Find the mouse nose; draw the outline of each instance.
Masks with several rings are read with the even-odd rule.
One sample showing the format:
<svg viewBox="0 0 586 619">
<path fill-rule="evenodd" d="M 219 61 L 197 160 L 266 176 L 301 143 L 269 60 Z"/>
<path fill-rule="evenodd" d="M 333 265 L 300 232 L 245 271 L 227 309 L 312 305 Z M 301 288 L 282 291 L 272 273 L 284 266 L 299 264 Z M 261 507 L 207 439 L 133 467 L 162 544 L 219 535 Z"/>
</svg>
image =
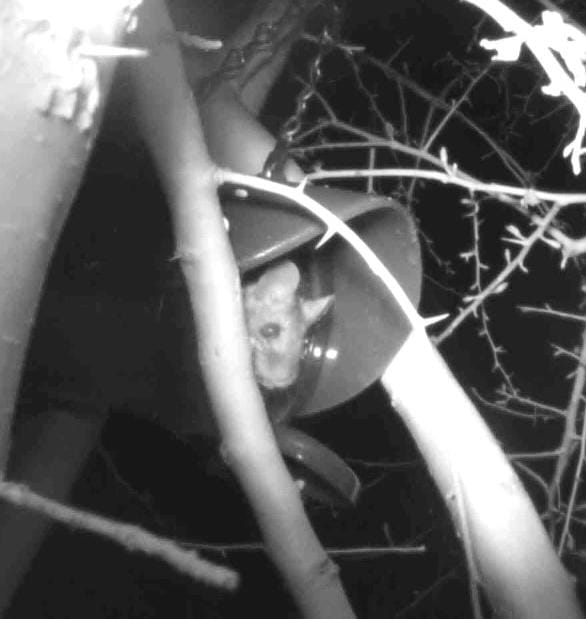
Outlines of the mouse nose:
<svg viewBox="0 0 586 619">
<path fill-rule="evenodd" d="M 264 387 L 268 389 L 282 389 L 290 387 L 296 381 L 299 371 L 299 359 L 285 358 L 275 353 L 269 353 L 264 359 L 257 354 L 255 360 L 255 374 L 258 382 Z"/>
</svg>

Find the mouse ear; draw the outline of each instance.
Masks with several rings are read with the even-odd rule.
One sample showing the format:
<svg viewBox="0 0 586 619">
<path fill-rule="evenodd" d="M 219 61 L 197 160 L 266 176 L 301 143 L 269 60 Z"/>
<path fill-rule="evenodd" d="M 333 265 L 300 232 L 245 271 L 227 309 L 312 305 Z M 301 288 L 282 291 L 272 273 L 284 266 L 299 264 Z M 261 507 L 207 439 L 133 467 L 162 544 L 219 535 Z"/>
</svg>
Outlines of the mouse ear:
<svg viewBox="0 0 586 619">
<path fill-rule="evenodd" d="M 318 321 L 330 308 L 333 305 L 335 296 L 333 294 L 326 296 L 320 297 L 316 299 L 303 299 L 301 302 L 301 307 L 307 327 Z"/>
<path fill-rule="evenodd" d="M 274 294 L 289 296 L 296 292 L 301 279 L 299 268 L 291 261 L 287 260 L 269 267 L 254 286 L 256 290 L 256 295 L 262 295 L 270 292 Z"/>
</svg>

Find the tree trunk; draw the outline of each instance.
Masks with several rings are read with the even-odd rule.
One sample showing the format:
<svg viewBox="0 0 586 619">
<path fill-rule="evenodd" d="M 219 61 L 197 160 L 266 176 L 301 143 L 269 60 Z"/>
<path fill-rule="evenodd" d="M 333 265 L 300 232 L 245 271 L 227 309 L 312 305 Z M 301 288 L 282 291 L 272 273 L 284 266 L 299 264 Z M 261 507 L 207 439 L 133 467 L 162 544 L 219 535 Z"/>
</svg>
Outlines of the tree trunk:
<svg viewBox="0 0 586 619">
<path fill-rule="evenodd" d="M 115 61 L 81 55 L 83 44 L 110 45 L 117 41 L 125 29 L 128 0 L 52 0 L 42 3 L 35 0 L 3 0 L 0 4 L 0 163 L 0 362 L 0 469 L 5 470 L 8 457 L 13 413 L 23 364 L 44 281 L 52 253 L 84 172 L 113 73 Z M 72 419 L 67 413 L 55 412 L 18 443 L 22 448 L 11 472 L 19 479 L 25 479 L 37 489 L 55 498 L 66 499 L 71 484 L 97 436 L 101 421 Z M 5 609 L 45 532 L 48 523 L 41 518 L 1 504 L 0 537 L 3 582 L 0 588 L 0 610 Z M 68 449 L 63 451 L 63 440 L 68 441 Z"/>
<path fill-rule="evenodd" d="M 0 430 L 0 468 L 4 468 L 8 455 L 10 428 L 20 375 L 48 264 L 65 219 L 82 177 L 95 134 L 102 106 L 110 84 L 114 64 L 112 60 L 99 60 L 83 54 L 89 44 L 110 45 L 120 37 L 124 27 L 123 11 L 129 0 L 54 0 L 44 3 L 31 0 L 4 0 L 0 6 L 0 56 L 2 63 L 0 78 L 0 158 L 2 165 L 0 180 Z M 101 20 L 91 23 L 88 18 L 98 14 Z"/>
</svg>

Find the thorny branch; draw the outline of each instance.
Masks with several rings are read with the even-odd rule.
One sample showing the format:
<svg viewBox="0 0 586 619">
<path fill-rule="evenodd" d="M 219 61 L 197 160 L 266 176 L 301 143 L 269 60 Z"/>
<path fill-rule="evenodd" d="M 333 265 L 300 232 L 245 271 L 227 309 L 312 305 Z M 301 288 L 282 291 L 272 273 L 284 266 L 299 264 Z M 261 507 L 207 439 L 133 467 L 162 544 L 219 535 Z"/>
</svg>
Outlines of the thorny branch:
<svg viewBox="0 0 586 619">
<path fill-rule="evenodd" d="M 481 242 L 479 212 L 479 203 L 474 200 L 462 200 L 470 205 L 471 211 L 468 216 L 472 223 L 472 250 L 459 254 L 466 260 L 471 257 L 474 265 L 474 281 L 469 288 L 477 293 L 463 298 L 464 303 L 473 302 L 481 298 L 486 299 L 483 281 L 482 273 L 490 268 L 484 263 L 481 254 Z M 499 358 L 504 351 L 502 347 L 496 344 L 495 340 L 489 328 L 489 319 L 484 302 L 480 302 L 474 314 L 478 314 L 482 326 L 479 334 L 486 339 L 493 358 L 493 372 L 499 372 L 511 392 L 515 392 L 511 376 L 502 365 Z M 499 294 L 507 288 L 508 284 L 504 280 L 500 285 L 496 285 L 493 294 Z"/>
<path fill-rule="evenodd" d="M 564 507 L 563 502 L 553 503 L 553 496 L 559 496 L 561 483 L 576 451 L 582 399 L 584 358 L 572 358 L 578 369 L 574 378 L 573 394 L 566 410 L 554 404 L 541 402 L 522 394 L 513 384 L 510 373 L 502 366 L 499 359 L 502 351 L 489 330 L 489 314 L 484 303 L 493 295 L 504 292 L 514 271 L 526 271 L 525 262 L 531 251 L 541 242 L 561 253 L 561 269 L 572 259 L 586 253 L 586 237 L 569 233 L 567 222 L 559 217 L 571 207 L 575 210 L 586 204 L 586 194 L 540 190 L 531 181 L 535 176 L 525 171 L 511 154 L 463 111 L 462 105 L 489 70 L 477 71 L 453 103 L 445 99 L 449 86 L 443 89 L 443 96 L 432 94 L 410 77 L 395 69 L 392 61 L 386 62 L 373 58 L 363 51 L 338 45 L 338 49 L 349 65 L 357 90 L 364 97 L 371 116 L 368 128 L 346 121 L 334 105 L 336 99 L 328 95 L 324 85 L 314 95 L 314 102 L 321 104 L 322 118 L 297 136 L 296 146 L 289 152 L 305 157 L 325 156 L 336 151 L 365 151 L 365 169 L 326 169 L 320 164 L 307 178 L 313 182 L 364 179 L 367 191 L 372 191 L 378 178 L 377 188 L 390 186 L 379 182 L 383 179 L 420 179 L 463 188 L 469 192 L 468 203 L 473 205 L 471 249 L 460 256 L 474 261 L 473 295 L 463 299 L 463 308 L 435 339 L 438 344 L 446 340 L 469 318 L 476 317 L 482 322 L 481 334 L 489 344 L 494 366 L 504 379 L 500 403 L 477 396 L 487 408 L 528 420 L 564 420 L 564 437 L 554 449 L 512 456 L 516 465 L 551 498 L 547 507 L 550 518 Z M 530 234 L 522 233 L 517 225 L 508 225 L 509 238 L 502 240 L 520 247 L 512 256 L 510 249 L 505 250 L 506 266 L 486 283 L 481 276 L 485 271 L 481 254 L 480 202 L 475 201 L 483 194 L 504 203 L 528 222 L 532 229 Z M 488 182 L 447 161 L 446 149 L 434 154 L 429 147 L 441 134 L 445 142 L 450 137 L 451 119 L 473 131 L 475 138 L 489 145 L 515 181 L 510 184 L 501 180 Z M 580 64 L 565 60 L 565 66 L 556 61 L 546 65 L 546 71 L 554 83 L 575 103 L 579 114 L 584 118 L 584 83 L 568 83 L 580 73 Z M 377 94 L 370 89 L 362 73 L 366 68 L 374 69 L 398 87 L 397 119 L 393 119 Z M 428 121 L 437 112 L 444 114 L 415 139 L 407 135 L 409 128 L 415 126 L 409 115 L 410 107 L 405 97 L 414 95 L 429 105 Z M 581 458 L 578 462 L 560 541 L 560 552 L 565 549 L 576 504 Z M 515 44 L 527 40 L 539 60 L 551 60 L 551 46 L 547 51 L 534 34 L 518 27 Z M 550 483 L 524 462 L 550 458 L 556 462 L 556 472 Z M 525 304 L 519 310 L 548 313 L 550 317 L 583 322 L 583 316 L 562 310 L 530 309 Z M 557 39 L 556 53 L 564 53 L 563 41 L 576 47 L 581 39 L 577 30 L 562 29 L 566 37 Z M 581 153 L 579 139 L 583 128 L 581 124 L 567 150 L 575 170 Z M 545 36 L 548 28 L 560 24 L 548 14 L 535 32 Z M 501 2 L 470 1 L 474 4 L 495 7 Z M 406 157 L 413 165 L 403 165 Z M 486 48 L 499 46 L 483 43 Z M 388 167 L 389 158 L 396 164 Z"/>
<path fill-rule="evenodd" d="M 464 308 L 456 318 L 452 321 L 448 327 L 435 338 L 436 343 L 439 344 L 452 334 L 459 325 L 469 316 L 475 314 L 484 302 L 490 295 L 498 293 L 506 283 L 512 273 L 518 269 L 523 269 L 524 262 L 529 253 L 537 241 L 543 238 L 549 227 L 561 209 L 561 205 L 555 205 L 541 221 L 531 235 L 522 241 L 522 248 L 515 257 L 509 259 L 507 264 L 503 270 L 484 288 L 482 292 L 475 296 L 468 306 Z"/>
<path fill-rule="evenodd" d="M 559 500 L 562 481 L 577 447 L 578 416 L 581 408 L 583 415 L 584 411 L 583 393 L 586 382 L 586 327 L 582 335 L 582 341 L 580 357 L 575 374 L 570 400 L 566 409 L 566 416 L 564 424 L 564 430 L 558 447 L 560 455 L 556 462 L 555 472 L 549 485 L 548 504 L 550 514 L 556 513 L 554 510 L 559 509 Z M 558 549 L 560 553 L 564 550 L 569 530 L 570 522 L 583 464 L 584 453 L 584 445 L 586 438 L 584 431 L 586 424 L 583 423 L 583 429 L 580 441 L 580 452 L 581 456 L 576 465 L 576 473 L 567 510 L 562 533 L 559 540 Z"/>
</svg>

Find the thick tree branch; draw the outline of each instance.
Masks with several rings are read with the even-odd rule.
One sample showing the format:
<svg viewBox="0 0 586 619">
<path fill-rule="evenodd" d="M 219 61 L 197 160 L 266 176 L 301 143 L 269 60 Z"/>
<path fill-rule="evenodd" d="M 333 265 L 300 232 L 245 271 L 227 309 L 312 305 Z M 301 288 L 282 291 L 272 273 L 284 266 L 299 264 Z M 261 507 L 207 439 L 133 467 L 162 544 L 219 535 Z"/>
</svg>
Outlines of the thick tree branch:
<svg viewBox="0 0 586 619">
<path fill-rule="evenodd" d="M 196 325 L 199 360 L 222 438 L 227 459 L 247 495 L 254 510 L 271 557 L 279 568 L 305 617 L 353 617 L 352 613 L 339 584 L 336 569 L 321 547 L 307 520 L 297 488 L 287 471 L 277 446 L 253 375 L 242 307 L 239 275 L 225 229 L 217 195 L 216 168 L 207 153 L 202 130 L 182 66 L 178 50 L 171 44 L 138 68 L 136 84 L 142 124 L 169 199 L 177 242 L 177 253 L 185 278 Z M 155 40 L 172 26 L 164 8 L 157 0 L 146 0 L 141 18 L 142 35 Z"/>
</svg>

